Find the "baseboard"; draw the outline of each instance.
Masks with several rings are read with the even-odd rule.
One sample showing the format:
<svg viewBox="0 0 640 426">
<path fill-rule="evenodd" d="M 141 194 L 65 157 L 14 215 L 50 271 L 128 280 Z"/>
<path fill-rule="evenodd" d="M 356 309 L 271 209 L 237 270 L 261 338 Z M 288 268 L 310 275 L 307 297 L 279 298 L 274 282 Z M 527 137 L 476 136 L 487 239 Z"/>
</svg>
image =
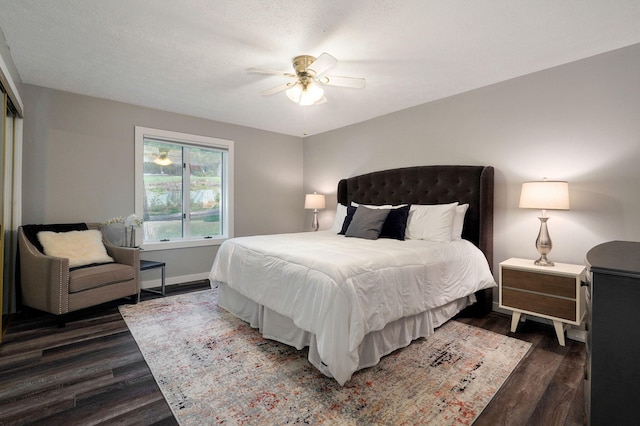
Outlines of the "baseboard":
<svg viewBox="0 0 640 426">
<path fill-rule="evenodd" d="M 578 326 L 567 324 L 566 327 L 566 338 L 584 343 L 586 342 L 586 332 L 584 329 L 584 325 Z M 510 316 L 511 316 L 513 311 L 502 308 L 500 308 L 498 302 L 493 302 L 493 311 Z M 530 320 L 545 324 L 549 324 L 552 326 L 551 320 L 544 318 L 536 317 L 532 315 L 526 315 L 526 320 Z"/>
<path fill-rule="evenodd" d="M 169 285 L 180 284 L 208 279 L 210 273 L 199 273 L 201 274 L 182 275 L 184 276 L 166 277 L 165 280 L 165 285 L 168 286 Z M 156 279 L 146 280 L 141 280 L 141 288 L 145 289 L 148 288 L 152 288 L 161 287 L 161 277 Z M 143 272 L 151 274 L 155 272 L 151 270 Z M 160 275 L 159 271 L 157 274 Z"/>
</svg>

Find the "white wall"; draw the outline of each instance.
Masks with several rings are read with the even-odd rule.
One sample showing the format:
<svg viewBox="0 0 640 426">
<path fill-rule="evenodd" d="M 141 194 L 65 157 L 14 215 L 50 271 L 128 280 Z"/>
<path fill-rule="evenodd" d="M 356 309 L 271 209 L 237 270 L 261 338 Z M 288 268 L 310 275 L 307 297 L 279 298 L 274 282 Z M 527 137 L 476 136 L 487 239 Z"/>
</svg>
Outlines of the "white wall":
<svg viewBox="0 0 640 426">
<path fill-rule="evenodd" d="M 640 44 L 504 82 L 323 134 L 304 139 L 304 185 L 306 190 L 334 194 L 338 179 L 377 170 L 415 165 L 448 164 L 493 165 L 495 170 L 494 270 L 499 262 L 510 257 L 536 258 L 535 240 L 539 229 L 538 211 L 518 209 L 520 186 L 523 181 L 546 178 L 570 181 L 571 211 L 549 211 L 549 230 L 554 246 L 549 258 L 558 262 L 583 263 L 586 252 L 594 245 L 609 240 L 640 240 Z M 320 221 L 323 228 L 329 228 L 333 219 L 332 208 L 321 211 Z M 335 195 L 327 197 L 328 206 L 335 206 Z"/>
<path fill-rule="evenodd" d="M 23 179 L 23 223 L 101 222 L 115 216 L 126 216 L 134 211 L 134 126 L 141 126 L 234 140 L 235 150 L 235 196 L 234 219 L 236 236 L 299 231 L 303 229 L 304 211 L 302 207 L 304 198 L 302 178 L 302 142 L 300 138 L 202 119 L 29 85 L 23 85 L 23 97 L 25 105 Z M 167 262 L 167 283 L 174 283 L 190 277 L 195 278 L 206 276 L 214 259 L 217 247 L 151 251 L 144 251 L 141 258 Z"/>
</svg>

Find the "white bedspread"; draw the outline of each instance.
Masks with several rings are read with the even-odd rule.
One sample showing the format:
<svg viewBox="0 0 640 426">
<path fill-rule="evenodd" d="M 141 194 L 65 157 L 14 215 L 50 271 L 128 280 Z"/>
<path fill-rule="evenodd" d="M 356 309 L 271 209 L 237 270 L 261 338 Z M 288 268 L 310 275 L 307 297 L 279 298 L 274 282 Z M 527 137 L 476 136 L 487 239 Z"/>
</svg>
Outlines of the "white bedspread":
<svg viewBox="0 0 640 426">
<path fill-rule="evenodd" d="M 337 235 L 332 231 L 311 232 L 234 238 L 221 244 L 209 277 L 212 282 L 223 282 L 244 296 L 292 320 L 300 328 L 315 334 L 319 354 L 333 377 L 342 385 L 349 379 L 358 366 L 358 347 L 368 332 L 382 329 L 389 322 L 437 307 L 485 288 L 496 287 L 495 282 L 482 252 L 466 240 L 449 243 L 439 243 L 415 240 L 400 241 L 389 239 L 368 240 Z"/>
</svg>

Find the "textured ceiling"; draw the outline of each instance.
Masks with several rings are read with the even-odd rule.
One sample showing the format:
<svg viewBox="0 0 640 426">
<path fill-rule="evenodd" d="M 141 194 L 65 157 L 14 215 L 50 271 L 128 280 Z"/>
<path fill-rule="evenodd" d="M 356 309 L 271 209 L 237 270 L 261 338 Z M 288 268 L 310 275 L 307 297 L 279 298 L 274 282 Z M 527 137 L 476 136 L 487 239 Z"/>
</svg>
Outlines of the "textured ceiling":
<svg viewBox="0 0 640 426">
<path fill-rule="evenodd" d="M 297 136 L 316 134 L 452 95 L 640 42 L 640 1 L 636 0 L 273 0 L 55 0 L 0 0 L 0 25 L 23 83 L 36 85 Z M 365 90 L 326 87 L 327 103 L 303 108 L 289 101 L 283 92 L 265 98 L 260 92 L 288 81 L 283 77 L 245 73 L 247 68 L 256 67 L 292 71 L 290 58 L 302 54 L 317 56 L 326 51 L 340 61 L 330 74 L 363 77 L 368 81 Z"/>
</svg>

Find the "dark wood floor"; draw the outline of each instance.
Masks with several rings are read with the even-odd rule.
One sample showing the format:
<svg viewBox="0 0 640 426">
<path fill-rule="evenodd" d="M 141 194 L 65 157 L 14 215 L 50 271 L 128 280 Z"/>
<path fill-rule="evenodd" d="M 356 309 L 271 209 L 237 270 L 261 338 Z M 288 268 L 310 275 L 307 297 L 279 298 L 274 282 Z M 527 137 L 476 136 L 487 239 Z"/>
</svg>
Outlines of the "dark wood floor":
<svg viewBox="0 0 640 426">
<path fill-rule="evenodd" d="M 584 343 L 566 339 L 566 347 L 559 346 L 553 326 L 534 321 L 521 322 L 516 333 L 510 333 L 511 317 L 493 312 L 484 318 L 460 318 L 456 320 L 475 326 L 530 342 L 532 346 L 527 355 L 478 418 L 473 425 L 530 425 L 534 426 L 577 425 L 585 425 L 583 378 L 586 352 Z"/>
<path fill-rule="evenodd" d="M 65 327 L 58 328 L 54 316 L 40 313 L 13 317 L 0 348 L 0 425 L 42 424 L 47 425 L 141 424 L 170 425 L 177 424 L 136 344 L 117 310 L 120 301 L 83 311 L 71 317 Z M 529 321 L 520 325 L 517 334 L 509 333 L 510 320 L 507 316 L 493 313 L 484 318 L 462 318 L 458 321 L 531 342 L 533 346 L 525 358 L 477 420 L 475 425 L 584 425 L 582 378 L 585 350 L 584 344 L 567 339 L 567 347 L 559 346 L 552 326 Z M 207 281 L 167 287 L 168 295 L 209 288 Z M 144 292 L 143 300 L 159 296 Z"/>
</svg>

